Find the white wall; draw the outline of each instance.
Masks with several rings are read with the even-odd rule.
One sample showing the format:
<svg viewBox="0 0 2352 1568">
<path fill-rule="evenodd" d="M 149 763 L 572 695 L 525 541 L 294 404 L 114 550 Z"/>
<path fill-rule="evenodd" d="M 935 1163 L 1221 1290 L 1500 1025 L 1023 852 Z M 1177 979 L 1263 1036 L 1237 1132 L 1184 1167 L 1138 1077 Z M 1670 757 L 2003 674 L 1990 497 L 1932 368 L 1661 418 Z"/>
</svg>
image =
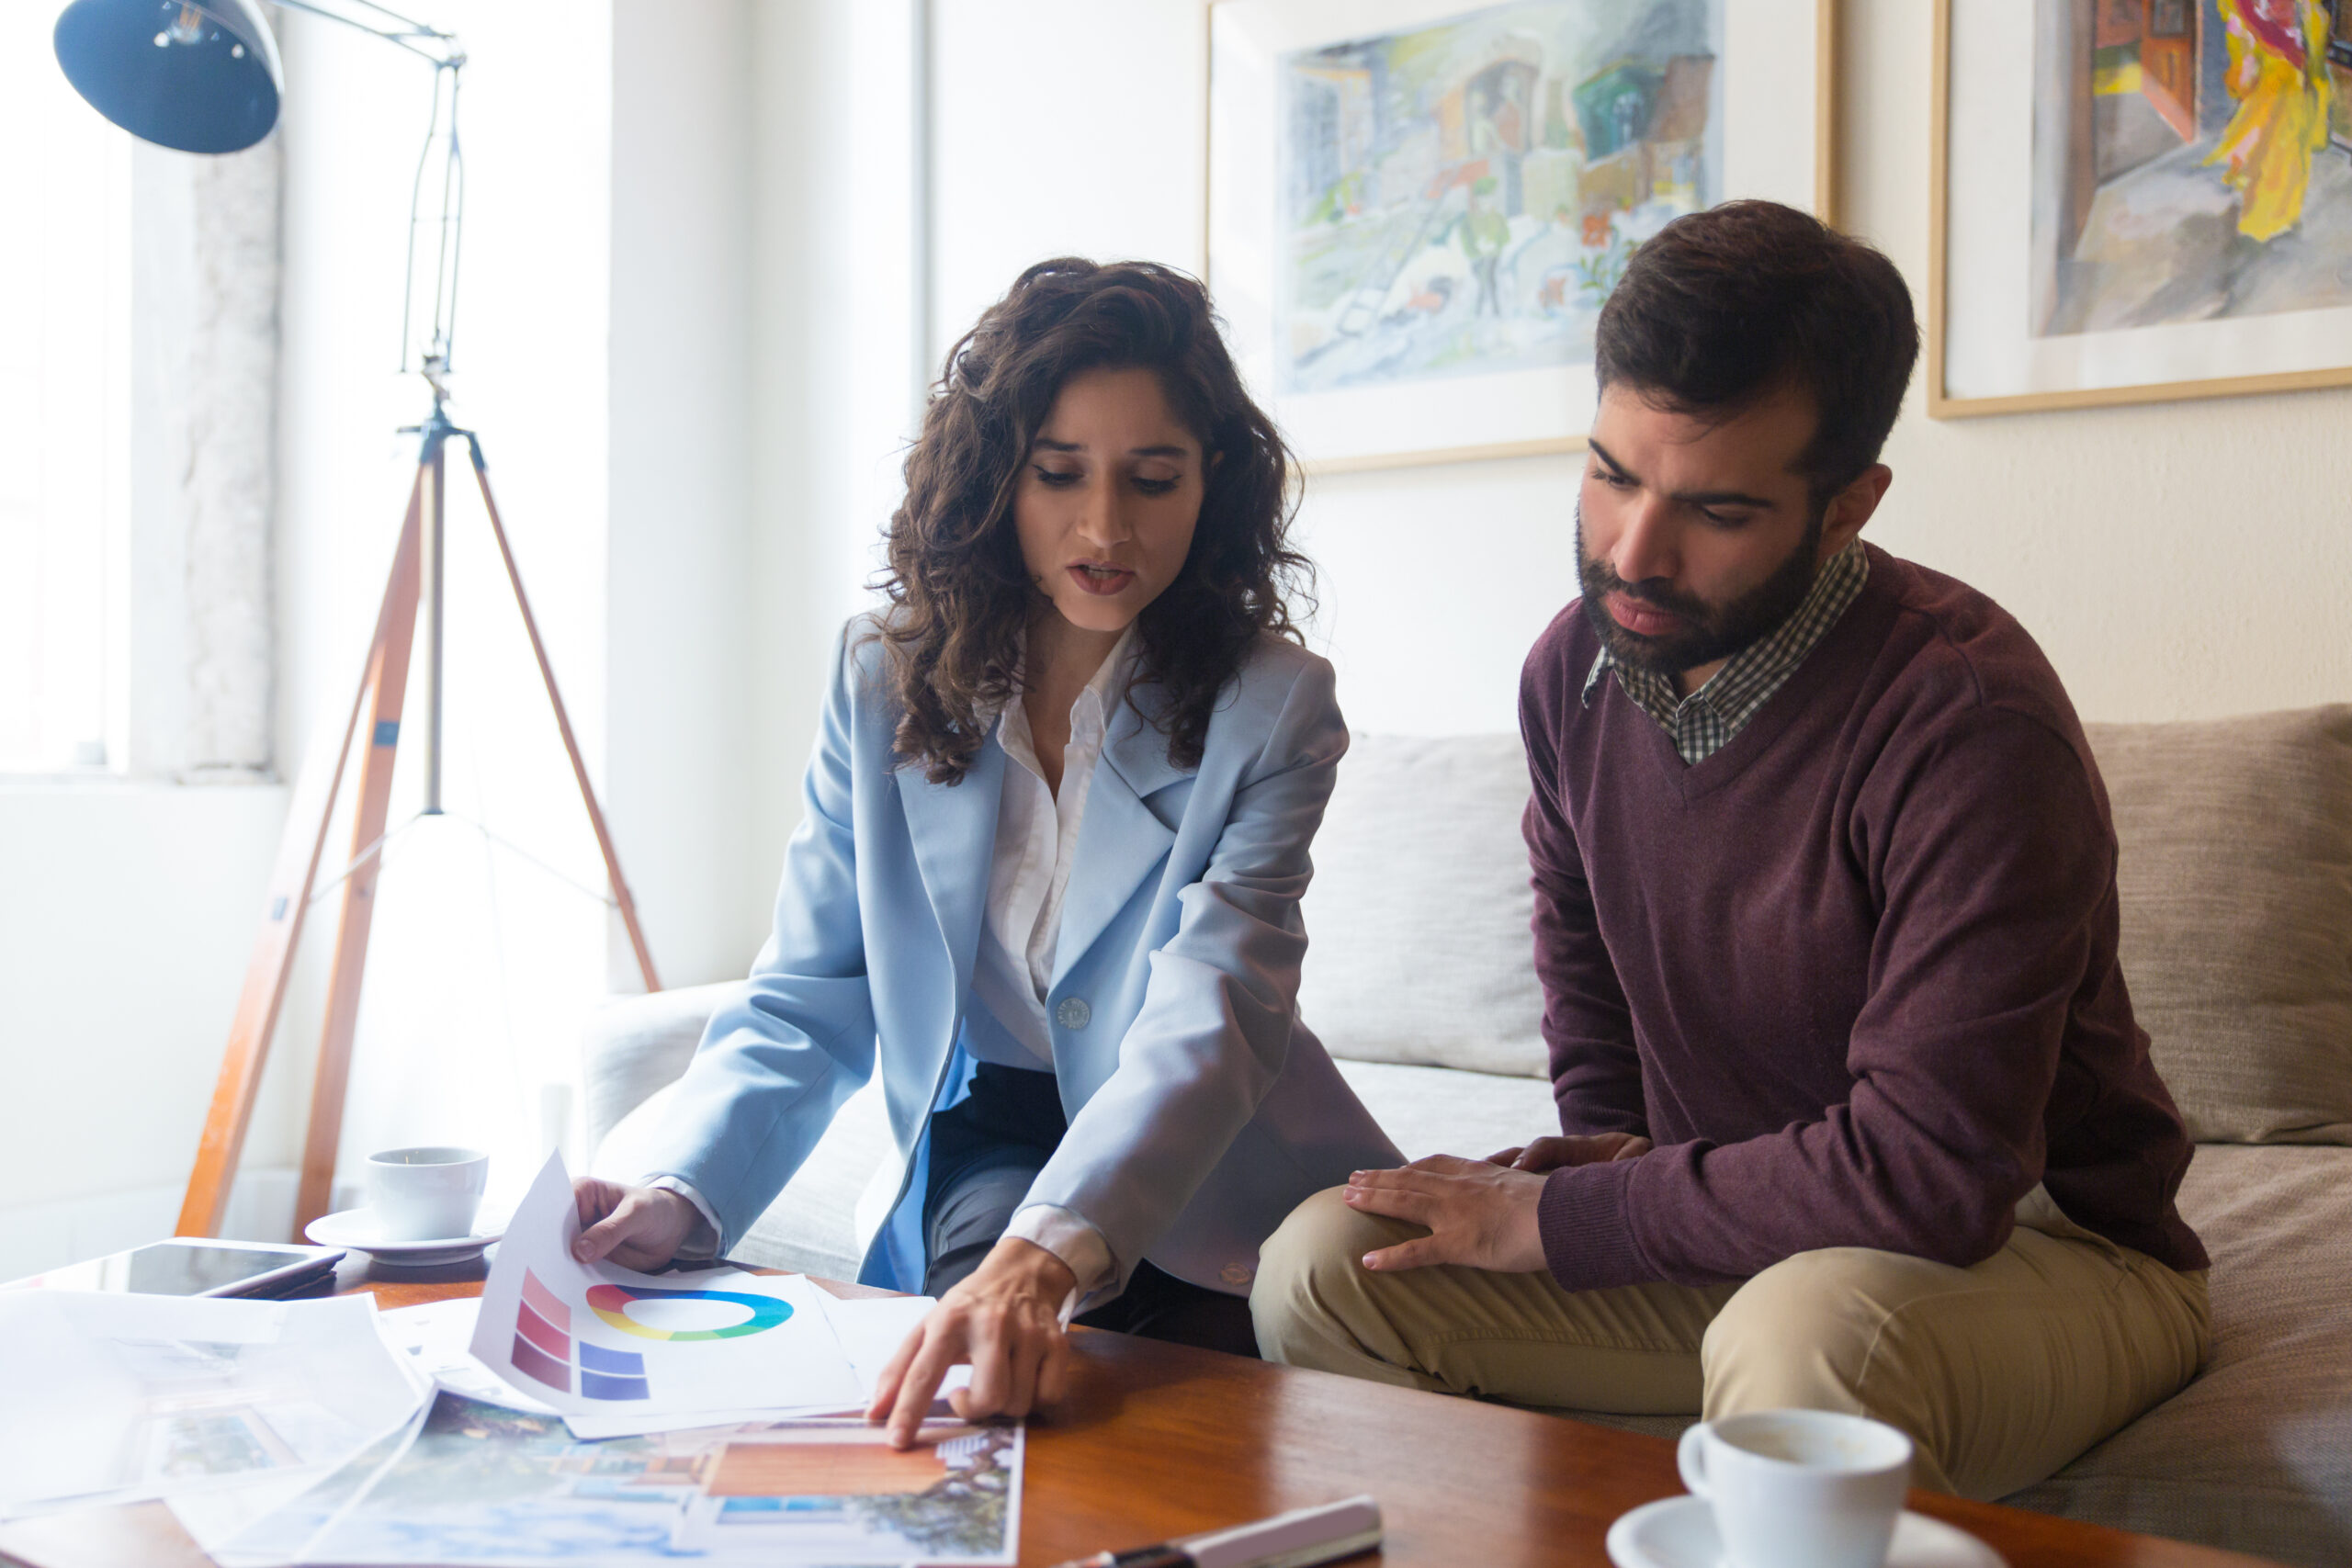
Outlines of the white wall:
<svg viewBox="0 0 2352 1568">
<path fill-rule="evenodd" d="M 605 806 L 662 981 L 674 987 L 741 975 L 750 955 L 743 942 L 763 920 L 765 892 L 743 863 L 752 824 L 750 705 L 753 588 L 742 569 L 750 548 L 752 250 L 752 6 L 749 0 L 618 0 L 614 8 L 610 316 L 610 513 L 605 671 L 609 699 Z M 617 920 L 611 922 L 607 971 L 616 990 L 639 988 L 635 961 Z"/>
<path fill-rule="evenodd" d="M 286 792 L 270 786 L 193 788 L 164 784 L 14 784 L 0 792 L 0 1031 L 6 1091 L 0 1095 L 0 1237 L 9 1213 L 90 1195 L 185 1182 L 259 912 Z M 59 1257 L 15 1257 L 0 1247 L 0 1273 L 67 1260 Z M 176 1201 L 160 1216 L 167 1231 Z"/>
<path fill-rule="evenodd" d="M 2122 720 L 2208 715 L 2352 698 L 2351 456 L 2343 446 L 2352 389 L 1944 423 L 1927 421 L 1918 388 L 1887 452 L 1897 482 L 1871 533 L 1884 547 L 1977 584 L 2001 601 L 2042 641 L 2086 716 Z M 1200 268 L 1204 26 L 1199 0 L 1133 0 L 1115 7 L 1002 0 L 940 0 L 935 36 L 934 343 L 945 343 L 1028 262 L 1060 252 L 1142 256 Z M 1572 506 L 1577 460 L 1561 457 L 1317 479 L 1301 513 L 1302 542 L 1322 569 L 1319 636 L 1340 668 L 1342 705 L 1357 728 L 1419 733 L 1511 728 L 1516 674 L 1526 647 L 1575 589 Z M 1846 218 L 1902 266 L 1925 310 L 1931 7 L 1845 0 Z M 1012 82 L 1050 84 L 1050 90 L 1006 92 Z"/>
<path fill-rule="evenodd" d="M 754 15 L 752 446 L 751 543 L 747 574 L 754 592 L 750 727 L 753 831 L 742 852 L 762 897 L 761 919 L 746 934 L 745 961 L 763 938 L 786 840 L 799 818 L 799 792 L 831 650 L 843 619 L 872 601 L 862 586 L 876 569 L 876 536 L 899 498 L 894 472 L 911 421 L 924 315 L 914 259 L 922 175 L 916 141 L 920 0 L 795 0 L 758 6 Z"/>
<path fill-rule="evenodd" d="M 252 763 L 267 727 L 266 618 L 262 571 L 268 432 L 248 428 L 194 460 L 191 431 L 266 403 L 271 278 L 243 272 L 199 288 L 198 276 L 228 263 L 237 240 L 269 252 L 275 209 L 274 149 L 212 163 L 139 144 L 103 126 L 98 135 L 119 141 L 133 188 L 129 243 L 114 261 L 143 327 L 134 345 L 117 344 L 128 441 L 109 436 L 103 467 L 110 576 L 107 612 L 108 754 L 128 778 L 0 779 L 0 1279 L 170 1228 L 230 1022 L 287 795 L 247 767 L 208 769 L 206 788 L 174 782 L 206 762 Z M 0 31 L 45 72 L 47 15 L 28 37 L 12 12 Z M 90 463 L 73 465 L 75 484 L 93 482 Z M 88 1209 L 84 1200 L 110 1192 L 122 1201 Z M 72 109 L 97 120 L 57 81 Z"/>
<path fill-rule="evenodd" d="M 1091 0 L 938 0 L 933 8 L 931 78 L 933 368 L 946 349 L 1030 263 L 1057 255 L 1156 260 L 1194 270 L 1201 268 L 1205 141 L 1205 20 L 1197 0 L 1127 0 L 1107 6 Z"/>
</svg>

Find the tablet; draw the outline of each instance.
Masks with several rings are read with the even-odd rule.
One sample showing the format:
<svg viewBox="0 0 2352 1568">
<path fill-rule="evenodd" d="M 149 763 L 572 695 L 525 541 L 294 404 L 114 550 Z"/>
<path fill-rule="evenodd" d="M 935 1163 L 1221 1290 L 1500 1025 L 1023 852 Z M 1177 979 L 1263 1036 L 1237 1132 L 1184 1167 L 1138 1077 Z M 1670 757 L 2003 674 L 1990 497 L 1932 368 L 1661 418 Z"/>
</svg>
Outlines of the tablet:
<svg viewBox="0 0 2352 1568">
<path fill-rule="evenodd" d="M 191 1296 L 266 1296 L 323 1276 L 346 1254 L 339 1248 L 250 1243 L 188 1237 L 174 1237 L 17 1281 L 8 1287 L 118 1292 Z"/>
</svg>

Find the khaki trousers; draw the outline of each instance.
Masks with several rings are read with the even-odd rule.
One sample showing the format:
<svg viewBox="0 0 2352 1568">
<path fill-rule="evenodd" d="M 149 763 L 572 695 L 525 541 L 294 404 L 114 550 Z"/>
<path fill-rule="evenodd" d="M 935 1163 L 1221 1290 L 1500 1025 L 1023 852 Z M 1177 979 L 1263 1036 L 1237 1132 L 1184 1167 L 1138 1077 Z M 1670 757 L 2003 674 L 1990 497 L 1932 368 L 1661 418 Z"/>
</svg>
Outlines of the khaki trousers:
<svg viewBox="0 0 2352 1568">
<path fill-rule="evenodd" d="M 1699 1287 L 1656 1283 L 1570 1293 L 1544 1273 L 1512 1274 L 1447 1266 L 1377 1274 L 1360 1266 L 1364 1252 L 1425 1233 L 1423 1227 L 1350 1211 L 1333 1188 L 1304 1202 L 1265 1245 L 1250 1302 L 1261 1350 L 1270 1359 L 1406 1386 L 1558 1410 L 1721 1417 L 1756 1408 L 1808 1407 L 1870 1416 L 1906 1432 L 1916 1444 L 1915 1486 L 1990 1500 L 2040 1481 L 2188 1382 L 2202 1361 L 2210 1339 L 2205 1274 L 2183 1274 L 2071 1224 L 2039 1189 L 2019 1208 L 2019 1227 L 1998 1255 L 1967 1269 L 1860 1247 L 1800 1253 L 1746 1281 Z"/>
</svg>

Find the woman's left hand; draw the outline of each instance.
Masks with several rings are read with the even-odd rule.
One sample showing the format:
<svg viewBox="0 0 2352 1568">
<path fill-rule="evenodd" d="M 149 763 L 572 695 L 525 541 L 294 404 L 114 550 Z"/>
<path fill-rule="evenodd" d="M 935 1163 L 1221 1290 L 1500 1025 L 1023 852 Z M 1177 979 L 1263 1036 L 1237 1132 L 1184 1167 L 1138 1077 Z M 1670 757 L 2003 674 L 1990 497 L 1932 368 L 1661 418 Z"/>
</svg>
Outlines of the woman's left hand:
<svg viewBox="0 0 2352 1568">
<path fill-rule="evenodd" d="M 910 1447 L 950 1367 L 968 1361 L 973 1369 L 969 1385 L 950 1394 L 950 1406 L 964 1419 L 999 1414 L 1019 1416 L 1060 1399 L 1067 1389 L 1069 1361 L 1069 1337 L 1059 1321 L 1060 1307 L 1077 1283 L 1071 1269 L 1054 1254 L 1023 1239 L 1001 1239 L 977 1271 L 949 1290 L 894 1355 L 879 1381 L 865 1416 L 870 1421 L 888 1420 L 888 1440 L 897 1450 Z"/>
</svg>

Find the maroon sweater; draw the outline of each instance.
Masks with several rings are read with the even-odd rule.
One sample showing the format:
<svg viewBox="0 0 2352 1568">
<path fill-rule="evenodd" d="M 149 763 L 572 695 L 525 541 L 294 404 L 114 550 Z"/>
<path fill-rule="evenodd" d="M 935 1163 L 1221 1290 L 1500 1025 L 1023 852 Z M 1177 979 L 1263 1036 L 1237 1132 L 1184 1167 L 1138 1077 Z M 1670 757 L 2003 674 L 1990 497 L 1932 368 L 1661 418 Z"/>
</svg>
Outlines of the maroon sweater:
<svg viewBox="0 0 2352 1568">
<path fill-rule="evenodd" d="M 1561 1169 L 1548 1177 L 1539 1213 L 1548 1267 L 1566 1289 L 1741 1279 L 1803 1250 L 1856 1245 L 1968 1266 L 1997 1252 L 2013 1230 L 2015 1205 L 2039 1180 L 2072 1221 L 2183 1270 L 2206 1267 L 2206 1254 L 2173 1203 L 2192 1148 L 2134 1019 L 2119 962 L 2115 840 L 2105 791 L 2069 701 L 2042 653 L 2013 618 L 1966 585 L 1872 549 L 1867 587 L 1785 683 L 1716 754 L 1690 766 L 1611 676 L 1579 696 L 1600 645 L 1577 605 L 1562 612 L 1531 652 L 1522 676 L 1521 721 L 1534 787 L 1524 822 L 1536 897 L 1534 932 L 1555 1092 L 1566 1133 L 1638 1132 L 1657 1146 L 1638 1159 Z"/>
</svg>

